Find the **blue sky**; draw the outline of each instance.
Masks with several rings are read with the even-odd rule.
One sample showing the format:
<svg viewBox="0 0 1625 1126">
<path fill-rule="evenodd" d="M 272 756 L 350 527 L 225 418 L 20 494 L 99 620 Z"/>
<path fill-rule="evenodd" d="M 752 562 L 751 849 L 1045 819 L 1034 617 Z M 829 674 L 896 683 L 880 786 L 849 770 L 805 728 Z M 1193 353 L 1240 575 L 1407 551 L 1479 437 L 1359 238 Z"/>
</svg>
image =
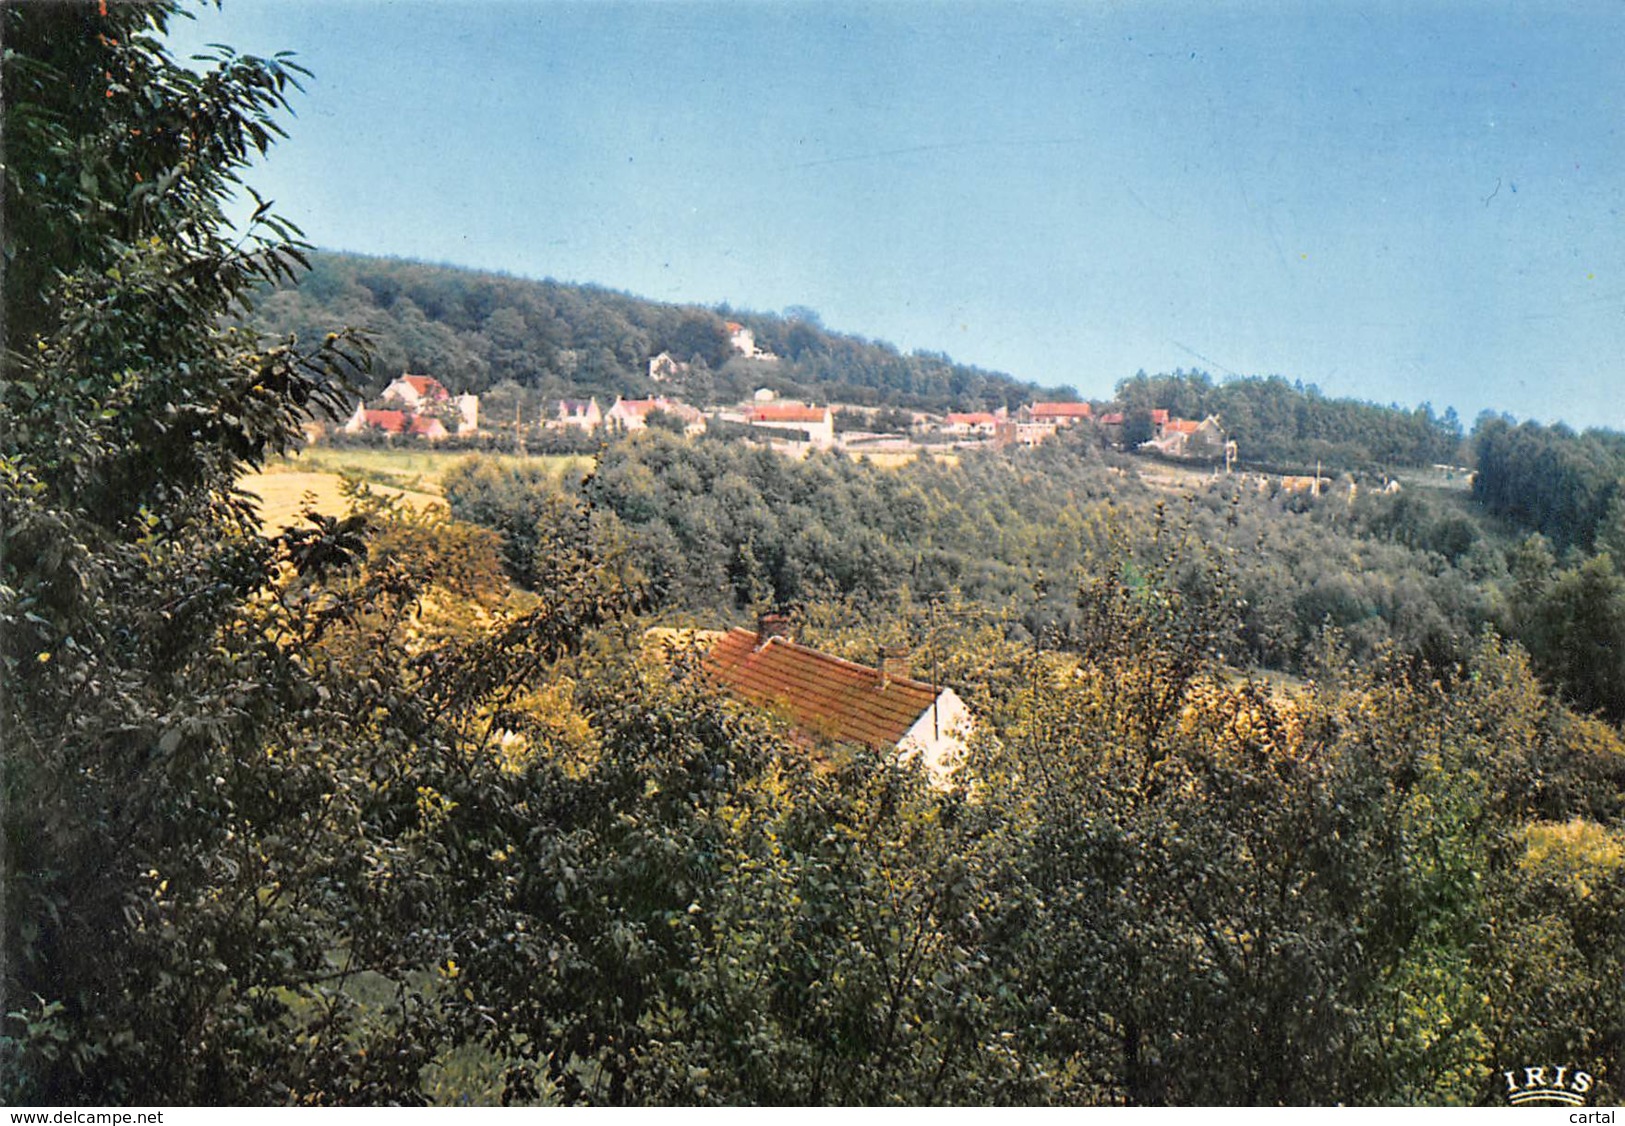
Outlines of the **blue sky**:
<svg viewBox="0 0 1625 1126">
<path fill-rule="evenodd" d="M 1456 408 L 1467 422 L 1485 407 L 1549 421 L 1625 428 L 1625 67 L 1625 5 L 1608 2 L 1021 3 L 575 2 L 231 0 L 176 28 L 177 54 L 214 40 L 260 55 L 289 48 L 314 72 L 285 141 L 251 180 L 318 245 L 605 285 L 650 298 L 770 311 L 808 305 L 831 327 L 1101 397 L 1135 370 L 1287 375 L 1339 396 Z"/>
</svg>

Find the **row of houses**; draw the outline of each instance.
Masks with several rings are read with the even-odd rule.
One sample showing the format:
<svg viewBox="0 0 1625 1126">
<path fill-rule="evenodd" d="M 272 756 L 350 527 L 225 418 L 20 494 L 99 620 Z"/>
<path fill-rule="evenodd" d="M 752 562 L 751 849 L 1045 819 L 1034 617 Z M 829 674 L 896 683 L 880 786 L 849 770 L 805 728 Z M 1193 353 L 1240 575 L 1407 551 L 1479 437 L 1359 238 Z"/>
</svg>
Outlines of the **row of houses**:
<svg viewBox="0 0 1625 1126">
<path fill-rule="evenodd" d="M 1095 415 L 1090 404 L 1070 402 L 1034 402 L 1013 412 L 948 413 L 938 429 L 942 433 L 961 440 L 990 440 L 1001 444 L 1038 445 L 1061 430 L 1085 423 L 1097 424 L 1112 443 L 1122 445 L 1126 419 L 1124 412 L 1114 412 Z M 1151 437 L 1139 443 L 1139 447 L 1174 457 L 1217 457 L 1225 454 L 1227 440 L 1218 418 L 1212 414 L 1199 421 L 1174 417 L 1165 408 L 1150 411 Z"/>
<path fill-rule="evenodd" d="M 381 396 L 384 406 L 370 408 L 361 404 L 341 429 L 351 434 L 370 429 L 393 435 L 415 437 L 431 441 L 479 431 L 479 396 L 470 395 L 453 396 L 434 378 L 409 374 L 391 383 Z M 553 429 L 574 428 L 589 434 L 605 429 L 627 432 L 643 431 L 656 413 L 679 420 L 685 433 L 691 435 L 704 431 L 709 416 L 688 403 L 665 396 L 637 399 L 619 397 L 605 410 L 595 398 L 558 400 L 552 414 L 542 424 Z M 834 446 L 834 414 L 830 407 L 767 399 L 715 412 L 713 417 L 784 434 L 785 440 L 825 449 Z"/>
<path fill-rule="evenodd" d="M 687 433 L 696 433 L 706 428 L 707 415 L 688 404 L 671 398 L 627 399 L 618 397 L 608 410 L 601 409 L 596 399 L 560 401 L 555 416 L 546 424 L 553 427 L 571 427 L 590 433 L 606 427 L 631 432 L 645 429 L 650 415 L 658 411 L 682 419 Z M 713 416 L 720 420 L 784 432 L 787 440 L 828 448 L 834 444 L 834 416 L 831 408 L 796 402 L 780 402 L 765 398 L 737 408 L 717 410 Z"/>
<path fill-rule="evenodd" d="M 342 429 L 353 434 L 368 429 L 433 441 L 455 434 L 470 435 L 479 431 L 480 401 L 476 394 L 453 395 L 431 376 L 406 374 L 393 381 L 383 392 L 380 407 L 359 406 Z M 1036 401 L 1013 412 L 950 412 L 934 428 L 940 433 L 957 441 L 1036 446 L 1063 429 L 1087 423 L 1099 426 L 1113 443 L 1122 444 L 1126 418 L 1122 412 L 1095 415 L 1089 403 Z M 561 399 L 544 425 L 551 428 L 574 428 L 590 434 L 604 428 L 626 432 L 642 431 L 656 412 L 680 421 L 685 434 L 704 431 L 708 415 L 688 403 L 667 396 L 633 399 L 618 396 L 606 410 L 596 399 Z M 748 404 L 716 410 L 711 417 L 761 430 L 782 432 L 785 441 L 810 448 L 831 448 L 836 444 L 833 408 L 792 401 L 779 401 L 771 390 L 761 389 Z M 1173 457 L 1219 457 L 1231 449 L 1216 415 L 1199 421 L 1174 417 L 1164 409 L 1150 411 L 1151 435 L 1139 447 Z M 735 347 L 754 349 L 748 329 L 742 329 Z M 916 415 L 917 425 L 933 426 L 928 416 Z"/>
<path fill-rule="evenodd" d="M 590 433 L 605 428 L 633 432 L 646 429 L 652 416 L 658 413 L 680 421 L 686 435 L 704 431 L 707 419 L 701 411 L 681 401 L 658 396 L 645 399 L 627 399 L 618 397 L 607 411 L 601 410 L 596 398 L 585 400 L 567 399 L 559 401 L 554 417 L 545 424 L 552 428 L 574 428 Z"/>
</svg>

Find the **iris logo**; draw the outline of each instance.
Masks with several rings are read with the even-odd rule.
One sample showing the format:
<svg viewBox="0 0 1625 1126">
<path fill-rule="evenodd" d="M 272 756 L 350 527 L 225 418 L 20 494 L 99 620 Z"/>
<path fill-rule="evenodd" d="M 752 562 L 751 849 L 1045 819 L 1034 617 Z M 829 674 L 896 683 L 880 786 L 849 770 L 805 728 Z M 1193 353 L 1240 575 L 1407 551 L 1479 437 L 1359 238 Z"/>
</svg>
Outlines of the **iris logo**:
<svg viewBox="0 0 1625 1126">
<path fill-rule="evenodd" d="M 1507 1085 L 1506 1099 L 1510 1105 L 1554 1105 L 1583 1106 L 1594 1081 L 1590 1074 L 1567 1065 L 1553 1067 L 1543 1066 L 1522 1067 L 1521 1071 L 1508 1070 L 1502 1073 Z"/>
</svg>

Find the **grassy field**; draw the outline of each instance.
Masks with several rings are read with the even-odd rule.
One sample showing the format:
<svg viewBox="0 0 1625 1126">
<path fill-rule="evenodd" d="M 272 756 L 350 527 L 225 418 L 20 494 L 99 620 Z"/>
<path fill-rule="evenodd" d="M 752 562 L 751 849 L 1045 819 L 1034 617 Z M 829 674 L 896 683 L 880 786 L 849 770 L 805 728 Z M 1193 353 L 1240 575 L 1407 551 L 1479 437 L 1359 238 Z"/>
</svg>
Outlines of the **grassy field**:
<svg viewBox="0 0 1625 1126">
<path fill-rule="evenodd" d="M 451 468 L 475 456 L 482 456 L 503 464 L 543 466 L 557 478 L 572 470 L 583 474 L 591 467 L 591 458 L 584 456 L 545 456 L 523 457 L 511 454 L 476 454 L 465 452 L 444 452 L 424 449 L 346 448 L 316 446 L 267 466 L 267 474 L 298 472 L 356 476 L 370 483 L 440 496 L 442 479 Z"/>
<path fill-rule="evenodd" d="M 279 470 L 245 476 L 239 482 L 240 487 L 260 498 L 260 514 L 263 527 L 270 530 L 302 524 L 300 515 L 308 506 L 330 515 L 346 514 L 350 507 L 342 493 L 343 476 L 333 473 Z M 375 493 L 397 497 L 417 507 L 444 505 L 440 496 L 418 491 L 406 490 L 369 482 Z"/>
<path fill-rule="evenodd" d="M 921 458 L 934 459 L 940 464 L 951 467 L 958 465 L 960 459 L 957 453 L 931 451 L 923 448 L 918 450 L 900 451 L 868 451 L 862 450 L 848 451 L 849 456 L 856 460 L 867 460 L 870 464 L 883 469 L 896 469 L 912 463 Z"/>
<path fill-rule="evenodd" d="M 443 505 L 441 482 L 450 469 L 476 454 L 419 450 L 314 447 L 267 465 L 264 472 L 244 477 L 238 484 L 260 498 L 262 521 L 267 530 L 296 525 L 307 505 L 333 515 L 349 511 L 341 490 L 345 475 L 365 480 L 377 493 L 400 498 L 416 507 Z M 569 472 L 586 472 L 592 459 L 578 456 L 519 457 L 515 455 L 483 455 L 505 463 L 542 465 L 557 478 Z"/>
</svg>

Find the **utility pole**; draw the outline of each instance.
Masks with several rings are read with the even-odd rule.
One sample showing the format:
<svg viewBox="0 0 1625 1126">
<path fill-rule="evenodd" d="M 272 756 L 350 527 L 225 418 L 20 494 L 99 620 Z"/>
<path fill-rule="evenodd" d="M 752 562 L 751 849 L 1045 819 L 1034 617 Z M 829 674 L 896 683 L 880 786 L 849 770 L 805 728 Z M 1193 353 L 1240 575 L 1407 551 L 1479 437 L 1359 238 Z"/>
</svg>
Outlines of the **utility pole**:
<svg viewBox="0 0 1625 1126">
<path fill-rule="evenodd" d="M 932 682 L 933 696 L 932 708 L 933 726 L 933 740 L 940 740 L 939 708 L 938 703 L 941 693 L 938 664 L 938 641 L 936 621 L 937 598 L 935 596 L 929 601 L 931 637 Z"/>
</svg>

